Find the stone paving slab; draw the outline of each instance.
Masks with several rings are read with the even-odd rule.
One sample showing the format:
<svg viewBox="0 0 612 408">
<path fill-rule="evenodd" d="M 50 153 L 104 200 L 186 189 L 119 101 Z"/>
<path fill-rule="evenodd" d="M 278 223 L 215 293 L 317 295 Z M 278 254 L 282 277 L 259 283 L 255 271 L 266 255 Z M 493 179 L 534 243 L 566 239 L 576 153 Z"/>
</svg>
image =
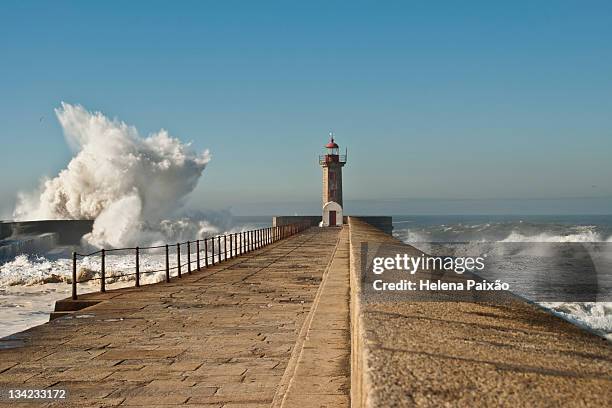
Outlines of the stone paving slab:
<svg viewBox="0 0 612 408">
<path fill-rule="evenodd" d="M 510 294 L 499 293 L 487 301 L 403 301 L 396 296 L 365 296 L 360 287 L 362 248 L 361 243 L 402 245 L 399 241 L 356 219 L 350 217 L 352 313 L 351 328 L 353 339 L 352 374 L 352 399 L 355 407 L 438 407 L 442 406 L 475 407 L 523 406 L 538 407 L 577 406 L 612 406 L 612 348 L 610 343 Z M 420 254 L 414 247 L 403 245 L 405 252 Z"/>
<path fill-rule="evenodd" d="M 336 246 L 339 230 L 313 228 L 251 253 L 243 255 L 171 282 L 79 296 L 86 300 L 101 300 L 98 304 L 17 334 L 0 342 L 0 388 L 67 388 L 70 398 L 67 405 L 76 407 L 143 406 L 269 407 L 294 349 L 298 335 L 307 316 Z M 60 406 L 56 403 L 14 403 L 16 407 L 37 406 Z"/>
</svg>

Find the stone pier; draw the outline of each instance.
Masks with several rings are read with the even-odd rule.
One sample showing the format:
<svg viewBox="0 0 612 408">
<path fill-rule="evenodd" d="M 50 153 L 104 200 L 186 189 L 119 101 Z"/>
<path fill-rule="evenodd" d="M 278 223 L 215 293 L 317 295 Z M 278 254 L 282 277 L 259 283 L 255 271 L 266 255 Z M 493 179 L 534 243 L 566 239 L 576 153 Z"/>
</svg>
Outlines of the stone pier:
<svg viewBox="0 0 612 408">
<path fill-rule="evenodd" d="M 366 293 L 361 273 L 364 260 L 362 241 L 371 245 L 390 244 L 415 255 L 418 250 L 351 216 L 343 228 L 313 228 L 260 249 L 164 283 L 78 296 L 80 302 L 90 302 L 91 306 L 0 340 L 0 389 L 66 388 L 69 398 L 64 402 L 17 402 L 13 407 L 44 406 L 94 407 L 130 406 L 157 407 L 183 406 L 216 408 L 313 407 L 566 406 L 612 406 L 612 350 L 609 343 L 509 294 L 503 299 L 416 302 L 394 297 L 376 297 Z M 0 406 L 11 406 L 6 399 L 0 399 Z"/>
<path fill-rule="evenodd" d="M 183 405 L 198 407 L 269 407 L 276 400 L 280 406 L 291 406 L 294 397 L 308 399 L 308 395 L 333 394 L 334 406 L 348 406 L 350 342 L 348 332 L 348 269 L 336 266 L 335 254 L 348 258 L 347 233 L 343 234 L 342 249 L 337 248 L 341 230 L 315 228 L 250 253 L 166 283 L 117 290 L 80 296 L 79 301 L 99 301 L 96 305 L 0 340 L 0 388 L 62 388 L 68 390 L 68 406 L 89 407 L 129 406 L 156 407 Z M 317 305 L 328 316 L 336 305 L 345 306 L 337 320 L 328 320 L 316 314 Z M 310 355 L 316 350 L 317 371 L 308 371 Z M 329 304 L 327 295 L 345 293 L 335 304 Z M 337 389 L 326 389 L 326 376 L 332 377 Z M 310 382 L 308 390 L 296 384 L 296 378 Z M 18 402 L 16 407 L 39 406 L 47 404 Z"/>
</svg>

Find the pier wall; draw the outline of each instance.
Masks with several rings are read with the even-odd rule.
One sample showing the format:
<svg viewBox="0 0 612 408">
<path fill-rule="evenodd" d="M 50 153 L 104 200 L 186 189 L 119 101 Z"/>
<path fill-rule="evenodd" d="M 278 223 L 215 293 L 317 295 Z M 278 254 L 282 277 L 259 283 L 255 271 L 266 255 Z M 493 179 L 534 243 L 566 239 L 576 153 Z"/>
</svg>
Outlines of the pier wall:
<svg viewBox="0 0 612 408">
<path fill-rule="evenodd" d="M 344 216 L 344 223 L 348 225 L 349 221 L 348 218 L 351 217 L 367 224 L 383 232 L 388 235 L 391 235 L 393 230 L 392 220 L 392 216 L 355 216 Z"/>
<path fill-rule="evenodd" d="M 391 216 L 351 216 L 380 230 L 386 234 L 391 235 L 393 229 Z M 318 225 L 322 221 L 322 216 L 318 215 L 319 216 L 273 216 L 273 226 L 290 224 L 293 223 L 298 223 L 304 221 L 308 221 L 314 226 Z M 349 216 L 344 216 L 343 222 L 347 225 Z"/>
<path fill-rule="evenodd" d="M 58 244 L 63 245 L 78 245 L 82 237 L 86 234 L 92 231 L 94 220 L 41 220 L 39 221 L 26 221 L 4 222 L 0 222 L 0 239 L 4 239 L 13 236 L 26 236 L 53 233 L 57 235 Z"/>
<path fill-rule="evenodd" d="M 406 293 L 373 292 L 364 272 L 368 266 L 369 250 L 377 251 L 383 246 L 418 257 L 420 252 L 355 217 L 348 217 L 350 252 L 351 374 L 351 406 L 355 408 L 389 406 L 534 406 L 599 406 L 611 403 L 609 389 L 612 385 L 612 349 L 606 341 L 508 292 L 481 295 L 474 301 L 461 300 L 451 294 L 442 294 L 420 301 Z M 418 270 L 414 276 L 420 279 L 452 281 L 466 280 L 465 276 L 441 276 L 429 271 Z M 405 271 L 387 271 L 384 276 L 388 282 L 405 278 Z"/>
<path fill-rule="evenodd" d="M 279 226 L 291 224 L 295 223 L 308 222 L 313 226 L 317 226 L 322 219 L 321 215 L 317 216 L 273 216 L 273 220 L 272 225 L 275 226 Z"/>
<path fill-rule="evenodd" d="M 12 234 L 12 229 L 9 223 L 1 221 L 0 222 L 0 240 L 4 239 L 8 237 Z"/>
</svg>

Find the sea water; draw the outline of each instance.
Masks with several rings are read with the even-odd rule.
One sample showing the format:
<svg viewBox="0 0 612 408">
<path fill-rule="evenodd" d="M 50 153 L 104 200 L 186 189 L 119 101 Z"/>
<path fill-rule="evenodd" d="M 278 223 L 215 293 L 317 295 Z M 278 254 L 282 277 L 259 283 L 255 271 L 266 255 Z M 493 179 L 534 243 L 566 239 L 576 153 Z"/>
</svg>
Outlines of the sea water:
<svg viewBox="0 0 612 408">
<path fill-rule="evenodd" d="M 70 251 L 85 252 L 85 248 L 57 247 L 50 251 L 44 246 L 37 251 L 32 248 L 29 254 L 21 254 L 0 264 L 0 338 L 26 329 L 47 322 L 57 300 L 68 298 L 71 294 L 72 262 Z M 105 259 L 106 286 L 108 290 L 134 285 L 135 255 L 133 249 L 124 251 L 108 252 Z M 165 277 L 165 248 L 154 250 L 141 250 L 139 263 L 141 274 L 140 280 L 143 285 L 163 281 Z M 88 281 L 77 285 L 79 294 L 100 290 L 100 272 L 101 263 L 99 255 L 78 257 L 78 281 Z M 219 235 L 262 228 L 271 226 L 271 217 L 236 217 L 225 223 L 228 229 Z M 169 254 L 170 267 L 174 268 L 177 263 L 176 251 L 173 245 Z M 192 268 L 196 267 L 195 243 L 192 247 Z M 185 264 L 187 259 L 184 251 L 181 258 L 181 264 Z M 171 276 L 177 276 L 177 271 L 172 269 Z M 201 247 L 201 257 L 204 257 L 204 248 Z M 182 272 L 187 273 L 185 265 Z"/>
<path fill-rule="evenodd" d="M 584 243 L 601 243 L 612 242 L 612 216 L 393 216 L 394 236 L 428 253 L 437 254 L 445 248 L 457 247 L 478 248 L 484 243 L 510 243 L 514 242 L 537 243 L 573 242 Z M 60 249 L 20 255 L 0 265 L 0 338 L 47 321 L 56 301 L 70 296 L 72 267 L 70 256 L 71 248 Z M 612 302 L 604 301 L 577 302 L 559 301 L 540 301 L 531 299 L 562 318 L 592 330 L 612 340 Z M 134 285 L 135 254 L 125 251 L 107 254 L 106 267 L 109 289 Z M 141 255 L 142 284 L 153 283 L 164 279 L 165 253 L 148 251 Z M 227 230 L 233 232 L 270 226 L 270 217 L 237 218 Z M 79 258 L 79 273 L 86 277 L 99 277 L 100 259 L 96 256 Z M 79 294 L 99 290 L 99 279 L 79 285 Z M 528 294 L 531 283 L 527 278 L 518 288 Z M 176 264 L 176 255 L 171 251 L 170 258 L 171 266 Z M 509 261 L 508 267 L 518 266 Z M 158 271 L 151 274 L 145 271 Z"/>
<path fill-rule="evenodd" d="M 612 340 L 612 233 L 612 216 L 607 215 L 540 216 L 393 216 L 394 237 L 427 253 L 434 255 L 471 254 L 499 251 L 502 255 L 488 273 L 487 279 L 504 278 L 511 281 L 513 291 L 524 298 L 537 304 L 558 316 Z M 580 297 L 573 293 L 560 293 L 559 285 L 547 285 L 551 280 L 577 282 L 581 279 L 588 284 L 590 291 L 583 301 L 575 301 Z M 551 256 L 543 256 L 537 251 L 563 255 L 562 260 Z M 587 259 L 581 259 L 575 254 L 583 254 Z"/>
</svg>

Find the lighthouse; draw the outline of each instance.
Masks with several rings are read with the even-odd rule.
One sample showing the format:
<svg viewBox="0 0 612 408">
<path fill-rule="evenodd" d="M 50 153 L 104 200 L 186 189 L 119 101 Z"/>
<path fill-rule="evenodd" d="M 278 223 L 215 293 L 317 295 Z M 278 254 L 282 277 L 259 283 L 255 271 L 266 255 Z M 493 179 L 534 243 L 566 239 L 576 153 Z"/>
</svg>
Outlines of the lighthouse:
<svg viewBox="0 0 612 408">
<path fill-rule="evenodd" d="M 321 225 L 325 227 L 332 226 L 339 226 L 343 224 L 343 208 L 342 185 L 342 167 L 346 164 L 347 158 L 346 150 L 344 155 L 339 155 L 339 146 L 335 141 L 332 133 L 330 133 L 330 140 L 325 146 L 326 151 L 324 155 L 319 156 L 319 162 L 323 171 L 322 213 L 322 221 Z"/>
</svg>

